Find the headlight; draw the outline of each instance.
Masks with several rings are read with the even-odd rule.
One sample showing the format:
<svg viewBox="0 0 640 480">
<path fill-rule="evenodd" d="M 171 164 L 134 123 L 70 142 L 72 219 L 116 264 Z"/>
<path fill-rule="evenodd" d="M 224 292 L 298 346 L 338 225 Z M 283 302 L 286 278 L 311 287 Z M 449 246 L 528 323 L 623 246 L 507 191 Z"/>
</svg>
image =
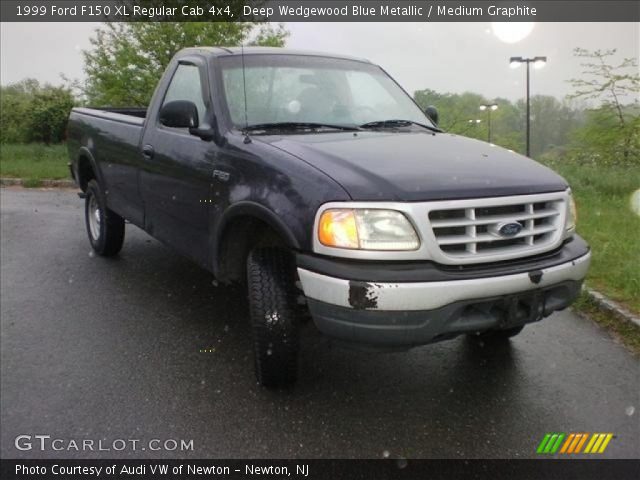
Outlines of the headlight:
<svg viewBox="0 0 640 480">
<path fill-rule="evenodd" d="M 350 249 L 375 250 L 417 250 L 420 244 L 416 231 L 403 213 L 391 210 L 371 209 L 328 209 L 321 214 L 317 235 L 321 244 L 330 247 Z"/>
<path fill-rule="evenodd" d="M 576 229 L 577 217 L 577 210 L 576 206 L 575 201 L 572 194 L 570 192 L 569 196 L 568 209 L 567 214 L 567 218 L 565 226 L 565 233 L 569 235 L 573 233 Z"/>
</svg>

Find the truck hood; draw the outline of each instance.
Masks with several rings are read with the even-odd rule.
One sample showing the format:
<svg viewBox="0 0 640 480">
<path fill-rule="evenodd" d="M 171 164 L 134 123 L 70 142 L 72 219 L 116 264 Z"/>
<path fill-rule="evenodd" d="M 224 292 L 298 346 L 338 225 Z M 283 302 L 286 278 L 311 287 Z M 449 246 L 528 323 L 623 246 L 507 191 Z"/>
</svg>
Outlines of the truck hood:
<svg viewBox="0 0 640 480">
<path fill-rule="evenodd" d="M 263 141 L 304 161 L 328 175 L 344 187 L 353 200 L 422 201 L 526 194 L 565 190 L 568 186 L 566 181 L 551 170 L 524 156 L 491 144 L 447 133 L 416 132 L 342 132 L 258 137 Z"/>
</svg>

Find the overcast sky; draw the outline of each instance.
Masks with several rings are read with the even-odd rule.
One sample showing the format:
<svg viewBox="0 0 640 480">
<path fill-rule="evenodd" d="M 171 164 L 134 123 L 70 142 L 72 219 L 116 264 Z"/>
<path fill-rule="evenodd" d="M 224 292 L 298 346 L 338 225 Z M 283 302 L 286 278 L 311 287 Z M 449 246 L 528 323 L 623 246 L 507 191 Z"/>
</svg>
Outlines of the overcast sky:
<svg viewBox="0 0 640 480">
<path fill-rule="evenodd" d="M 513 100 L 524 96 L 524 69 L 511 70 L 508 66 L 508 57 L 546 55 L 549 61 L 545 67 L 532 73 L 532 94 L 546 94 L 562 97 L 571 91 L 566 80 L 580 75 L 579 61 L 571 55 L 573 48 L 602 49 L 616 48 L 620 57 L 640 57 L 640 25 L 636 23 L 539 23 L 530 26 L 509 24 L 505 33 L 500 31 L 500 25 L 485 23 L 291 23 L 285 26 L 291 33 L 287 45 L 292 48 L 342 53 L 366 58 L 381 65 L 409 91 L 428 87 L 440 92 L 475 91 L 489 98 L 505 97 Z M 0 23 L 1 83 L 5 85 L 29 77 L 56 84 L 61 83 L 60 73 L 72 78 L 83 78 L 81 49 L 90 48 L 89 39 L 98 24 L 82 23 Z M 514 42 L 530 30 L 525 38 Z"/>
</svg>

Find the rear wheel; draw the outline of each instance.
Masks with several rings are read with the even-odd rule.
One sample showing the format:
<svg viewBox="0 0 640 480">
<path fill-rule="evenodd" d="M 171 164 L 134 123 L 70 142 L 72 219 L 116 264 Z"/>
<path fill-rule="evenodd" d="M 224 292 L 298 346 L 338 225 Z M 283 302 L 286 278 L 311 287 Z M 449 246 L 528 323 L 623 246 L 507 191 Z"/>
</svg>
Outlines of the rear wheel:
<svg viewBox="0 0 640 480">
<path fill-rule="evenodd" d="M 247 260 L 247 279 L 256 376 L 259 383 L 267 387 L 280 387 L 294 384 L 297 378 L 299 339 L 297 312 L 299 308 L 296 301 L 295 276 L 295 268 L 291 254 L 287 250 L 276 248 L 257 248 L 250 253 Z"/>
<path fill-rule="evenodd" d="M 100 255 L 106 257 L 115 255 L 121 250 L 124 240 L 125 224 L 124 219 L 111 210 L 107 208 L 105 196 L 98 182 L 94 179 L 89 182 L 86 190 L 85 205 L 85 219 L 87 231 L 91 245 L 95 252 Z"/>
</svg>

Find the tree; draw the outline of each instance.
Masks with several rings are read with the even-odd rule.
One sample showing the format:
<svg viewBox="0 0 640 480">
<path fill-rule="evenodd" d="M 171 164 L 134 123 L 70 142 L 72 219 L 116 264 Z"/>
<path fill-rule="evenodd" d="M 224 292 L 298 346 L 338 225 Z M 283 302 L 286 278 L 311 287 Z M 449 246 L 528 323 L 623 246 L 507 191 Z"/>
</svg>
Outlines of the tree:
<svg viewBox="0 0 640 480">
<path fill-rule="evenodd" d="M 469 120 L 474 120 L 480 118 L 479 105 L 485 102 L 484 97 L 478 94 L 469 92 L 458 94 L 446 93 L 442 94 L 429 89 L 414 92 L 414 97 L 417 103 L 424 109 L 429 105 L 433 105 L 438 109 L 440 118 L 440 127 L 452 133 L 461 134 L 472 137 L 482 138 L 483 134 L 481 128 L 485 127 L 474 123 L 469 123 Z M 486 132 L 484 136 L 486 139 Z"/>
<path fill-rule="evenodd" d="M 574 55 L 582 60 L 583 78 L 568 80 L 576 90 L 570 97 L 597 101 L 601 104 L 589 114 L 589 122 L 584 128 L 588 131 L 578 132 L 577 136 L 585 140 L 602 154 L 607 155 L 621 156 L 624 162 L 640 162 L 640 152 L 637 147 L 640 135 L 638 116 L 640 108 L 638 97 L 640 90 L 640 77 L 637 59 L 625 58 L 618 64 L 611 63 L 616 53 L 616 49 L 590 51 L 580 48 L 575 48 Z M 630 102 L 625 104 L 625 99 Z"/>
<path fill-rule="evenodd" d="M 26 79 L 19 82 L 5 86 L 0 87 L 0 143 L 26 143 L 28 140 L 28 124 L 31 100 L 36 90 L 40 87 L 38 81 L 34 79 Z"/>
<path fill-rule="evenodd" d="M 52 143 L 59 143 L 65 140 L 65 132 L 70 112 L 74 105 L 74 99 L 70 91 L 66 88 L 56 87 L 46 85 L 38 91 L 36 91 L 31 103 L 28 128 L 30 133 L 30 141 L 43 142 L 48 145 Z"/>
<path fill-rule="evenodd" d="M 254 22 L 197 22 L 181 23 L 159 22 L 132 22 L 130 23 L 108 23 L 97 30 L 95 36 L 91 39 L 92 49 L 84 52 L 85 70 L 87 78 L 86 84 L 80 87 L 89 104 L 116 106 L 146 106 L 149 102 L 155 87 L 163 72 L 173 56 L 182 48 L 193 46 L 236 46 L 246 42 L 253 45 L 283 46 L 288 34 L 282 25 L 261 24 Z"/>
<path fill-rule="evenodd" d="M 34 142 L 57 143 L 63 141 L 67 122 L 70 111 L 74 104 L 74 99 L 70 90 L 62 87 L 55 87 L 48 84 L 42 85 L 35 79 L 26 79 L 11 85 L 1 87 L 0 100 L 0 143 L 21 143 Z"/>
<path fill-rule="evenodd" d="M 470 92 L 459 94 L 448 93 L 442 94 L 429 89 L 414 92 L 415 101 L 424 109 L 429 105 L 433 105 L 439 110 L 440 118 L 440 127 L 449 132 L 482 140 L 487 140 L 488 134 L 488 113 L 479 110 L 480 105 L 494 103 L 498 104 L 498 109 L 491 112 L 491 134 L 493 143 L 517 151 L 522 149 L 523 141 L 523 130 L 522 115 L 518 108 L 506 99 L 500 98 L 490 100 L 479 94 Z"/>
<path fill-rule="evenodd" d="M 552 96 L 542 95 L 536 95 L 531 98 L 531 119 L 532 123 L 531 136 L 531 150 L 533 158 L 537 158 L 552 148 L 567 144 L 570 140 L 570 133 L 577 127 L 580 120 L 581 112 L 572 108 L 569 101 L 561 101 Z M 525 101 L 518 101 L 517 105 L 519 110 L 524 113 L 526 109 Z"/>
</svg>

